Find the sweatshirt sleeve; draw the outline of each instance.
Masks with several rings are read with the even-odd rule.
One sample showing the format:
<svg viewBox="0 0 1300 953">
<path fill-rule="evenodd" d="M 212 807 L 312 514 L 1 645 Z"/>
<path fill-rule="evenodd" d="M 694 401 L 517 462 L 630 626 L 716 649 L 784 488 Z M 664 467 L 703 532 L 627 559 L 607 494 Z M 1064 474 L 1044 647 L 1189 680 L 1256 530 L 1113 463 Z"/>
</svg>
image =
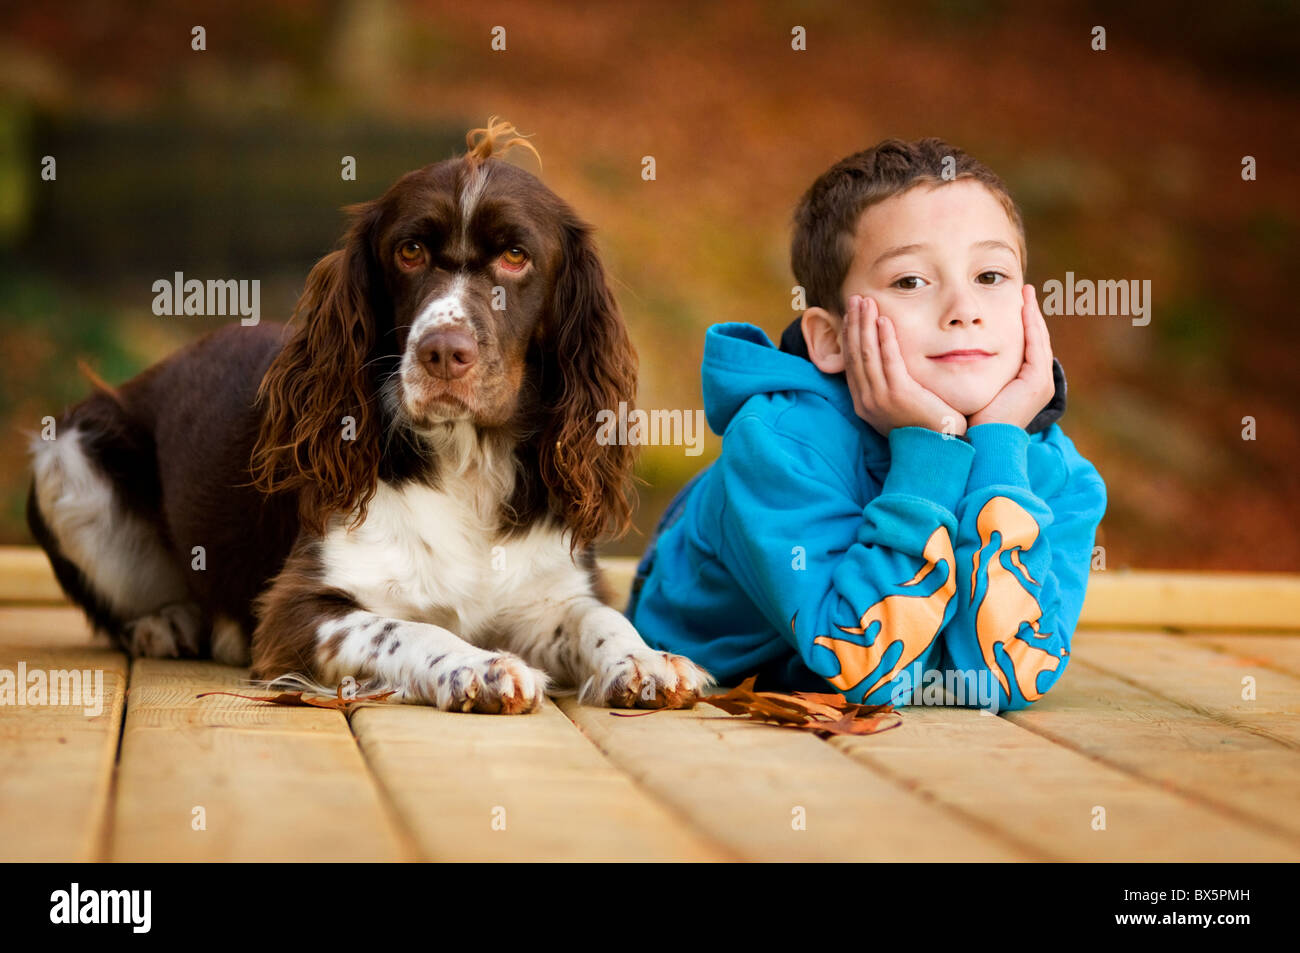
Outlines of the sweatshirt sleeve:
<svg viewBox="0 0 1300 953">
<path fill-rule="evenodd" d="M 888 437 L 892 461 L 881 492 L 863 505 L 842 475 L 812 442 L 777 433 L 758 415 L 737 418 L 727 430 L 719 466 L 726 500 L 721 519 L 721 551 L 738 583 L 774 629 L 791 644 L 811 671 L 825 678 L 854 702 L 907 704 L 907 700 L 891 698 L 891 681 L 919 659 L 926 668 L 941 663 L 940 634 L 955 612 L 957 587 L 953 543 L 957 527 L 954 509 L 965 487 L 975 453 L 966 441 L 917 426 L 895 428 Z"/>
<path fill-rule="evenodd" d="M 1048 501 L 1033 492 L 1028 475 L 1029 434 L 1022 428 L 1005 422 L 971 426 L 967 435 L 976 452 L 966 491 L 957 507 L 956 554 L 960 592 L 955 616 L 943 635 L 943 669 L 957 674 L 967 690 L 977 692 L 981 707 L 1010 710 L 1022 709 L 1043 696 L 1063 673 L 1068 662 L 1072 636 L 1084 603 L 1096 531 L 1106 508 L 1106 487 L 1096 468 L 1068 444 L 1058 444 L 1066 470 L 1066 481 Z"/>
</svg>

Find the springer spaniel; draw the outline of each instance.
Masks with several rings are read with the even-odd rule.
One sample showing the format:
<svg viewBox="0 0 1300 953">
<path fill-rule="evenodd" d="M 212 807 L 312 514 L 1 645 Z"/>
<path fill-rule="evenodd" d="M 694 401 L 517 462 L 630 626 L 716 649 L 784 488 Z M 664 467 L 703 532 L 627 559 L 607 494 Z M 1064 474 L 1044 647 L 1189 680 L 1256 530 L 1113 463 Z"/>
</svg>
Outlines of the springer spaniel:
<svg viewBox="0 0 1300 953">
<path fill-rule="evenodd" d="M 494 119 L 467 135 L 468 153 L 406 174 L 376 201 L 355 205 L 344 245 L 315 264 L 290 325 L 226 326 L 190 344 L 118 388 L 102 384 L 55 421 L 55 439 L 35 438 L 27 520 L 67 594 L 132 656 L 206 656 L 251 668 L 255 680 L 329 686 L 353 675 L 358 691 L 396 690 L 399 699 L 449 710 L 515 714 L 538 709 L 548 688 L 578 692 L 581 702 L 622 707 L 689 707 L 712 678 L 686 658 L 650 650 L 624 615 L 610 606 L 592 543 L 609 529 L 621 534 L 630 526 L 629 488 L 634 448 L 598 442 L 597 412 L 635 398 L 636 359 L 586 224 L 537 178 L 495 156 L 527 140 L 496 141 L 515 129 Z"/>
</svg>

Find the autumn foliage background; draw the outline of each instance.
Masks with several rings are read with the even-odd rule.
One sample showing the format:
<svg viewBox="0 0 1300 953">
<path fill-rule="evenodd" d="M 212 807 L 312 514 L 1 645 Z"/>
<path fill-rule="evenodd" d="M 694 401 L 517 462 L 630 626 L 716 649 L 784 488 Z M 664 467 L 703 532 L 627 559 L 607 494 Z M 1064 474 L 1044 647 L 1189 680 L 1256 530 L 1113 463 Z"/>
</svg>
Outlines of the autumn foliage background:
<svg viewBox="0 0 1300 953">
<path fill-rule="evenodd" d="M 1062 427 L 1108 482 L 1109 507 L 1098 535 L 1109 567 L 1300 570 L 1295 279 L 1300 200 L 1296 134 L 1300 6 L 1256 0 L 1198 12 L 1184 4 L 954 2 L 866 5 L 819 2 L 534 4 L 265 1 L 184 5 L 74 1 L 7 5 L 0 17 L 0 413 L 7 437 L 0 461 L 0 542 L 26 542 L 24 432 L 85 392 L 75 356 L 117 381 L 230 318 L 154 317 L 151 283 L 183 269 L 189 277 L 261 279 L 263 320 L 286 320 L 311 265 L 342 233 L 341 205 L 377 196 L 399 173 L 464 150 L 464 132 L 498 113 L 529 134 L 545 161 L 539 176 L 592 223 L 641 360 L 640 407 L 701 408 L 699 368 L 705 327 L 718 321 L 751 321 L 775 338 L 790 320 L 789 216 L 803 189 L 833 161 L 888 136 L 940 135 L 984 160 L 1006 179 L 1026 218 L 1031 284 L 1057 277 L 1151 280 L 1152 322 L 1135 328 L 1126 317 L 1047 317 L 1071 389 Z M 637 533 L 605 548 L 609 554 L 637 554 L 672 492 L 716 455 L 720 440 L 710 433 L 698 458 L 675 446 L 643 449 Z M 40 181 L 40 157 L 54 148 L 58 181 Z M 358 181 L 339 180 L 343 154 L 358 157 Z M 807 28 L 807 52 L 790 50 L 795 25 Z M 640 179 L 643 155 L 656 157 L 657 180 Z M 207 51 L 190 50 L 194 24 L 206 29 Z M 1257 159 L 1257 181 L 1241 180 L 1245 155 Z M 493 27 L 506 27 L 507 50 L 491 50 Z M 1090 48 L 1095 25 L 1107 28 L 1107 50 Z M 1241 439 L 1245 416 L 1256 420 L 1257 440 Z M 521 151 L 510 160 L 539 171 Z"/>
</svg>

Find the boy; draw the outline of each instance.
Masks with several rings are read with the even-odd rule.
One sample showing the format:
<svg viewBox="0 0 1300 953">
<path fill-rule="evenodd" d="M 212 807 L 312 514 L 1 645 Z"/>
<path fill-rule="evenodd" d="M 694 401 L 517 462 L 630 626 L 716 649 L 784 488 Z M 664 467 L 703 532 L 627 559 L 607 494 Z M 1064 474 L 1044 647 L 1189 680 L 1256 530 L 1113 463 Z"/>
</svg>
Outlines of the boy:
<svg viewBox="0 0 1300 953">
<path fill-rule="evenodd" d="M 1107 502 L 1104 481 L 1055 422 L 1064 411 L 1066 382 L 1031 287 L 1024 284 L 1025 241 L 1019 212 L 1000 179 L 984 165 L 939 139 L 889 140 L 840 161 L 815 181 L 796 209 L 791 263 L 808 305 L 775 347 L 757 326 L 728 322 L 708 328 L 702 372 L 706 416 L 723 441 L 720 458 L 690 481 L 669 506 L 638 569 L 627 614 L 651 647 L 687 655 L 727 685 L 757 673 L 756 689 L 841 691 L 850 701 L 899 705 L 952 702 L 995 710 L 1023 708 L 1042 696 L 1062 675 L 1084 598 L 1095 534 Z"/>
</svg>

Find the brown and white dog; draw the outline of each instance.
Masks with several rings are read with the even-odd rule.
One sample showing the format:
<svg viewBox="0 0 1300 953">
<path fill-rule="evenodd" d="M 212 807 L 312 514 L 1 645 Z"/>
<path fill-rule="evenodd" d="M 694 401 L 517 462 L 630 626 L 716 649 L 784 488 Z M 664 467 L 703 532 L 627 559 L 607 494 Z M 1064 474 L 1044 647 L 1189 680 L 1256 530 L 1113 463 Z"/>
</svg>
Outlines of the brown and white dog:
<svg viewBox="0 0 1300 953">
<path fill-rule="evenodd" d="M 622 707 L 690 706 L 711 677 L 687 659 L 649 649 L 622 613 L 608 606 L 592 543 L 607 531 L 626 532 L 634 448 L 598 442 L 597 413 L 635 397 L 636 359 L 586 224 L 534 176 L 494 155 L 527 140 L 511 137 L 513 126 L 493 121 L 468 135 L 468 153 L 406 174 L 378 200 L 354 206 L 344 245 L 315 265 L 290 325 L 227 326 L 192 343 L 116 389 L 103 385 L 55 420 L 54 439 L 34 439 L 28 521 L 65 591 L 100 629 L 136 656 L 207 656 L 251 668 L 253 678 L 335 685 L 353 675 L 358 691 L 397 690 L 397 698 L 449 710 L 512 713 L 537 709 L 549 687 L 578 689 L 580 701 Z"/>
</svg>

